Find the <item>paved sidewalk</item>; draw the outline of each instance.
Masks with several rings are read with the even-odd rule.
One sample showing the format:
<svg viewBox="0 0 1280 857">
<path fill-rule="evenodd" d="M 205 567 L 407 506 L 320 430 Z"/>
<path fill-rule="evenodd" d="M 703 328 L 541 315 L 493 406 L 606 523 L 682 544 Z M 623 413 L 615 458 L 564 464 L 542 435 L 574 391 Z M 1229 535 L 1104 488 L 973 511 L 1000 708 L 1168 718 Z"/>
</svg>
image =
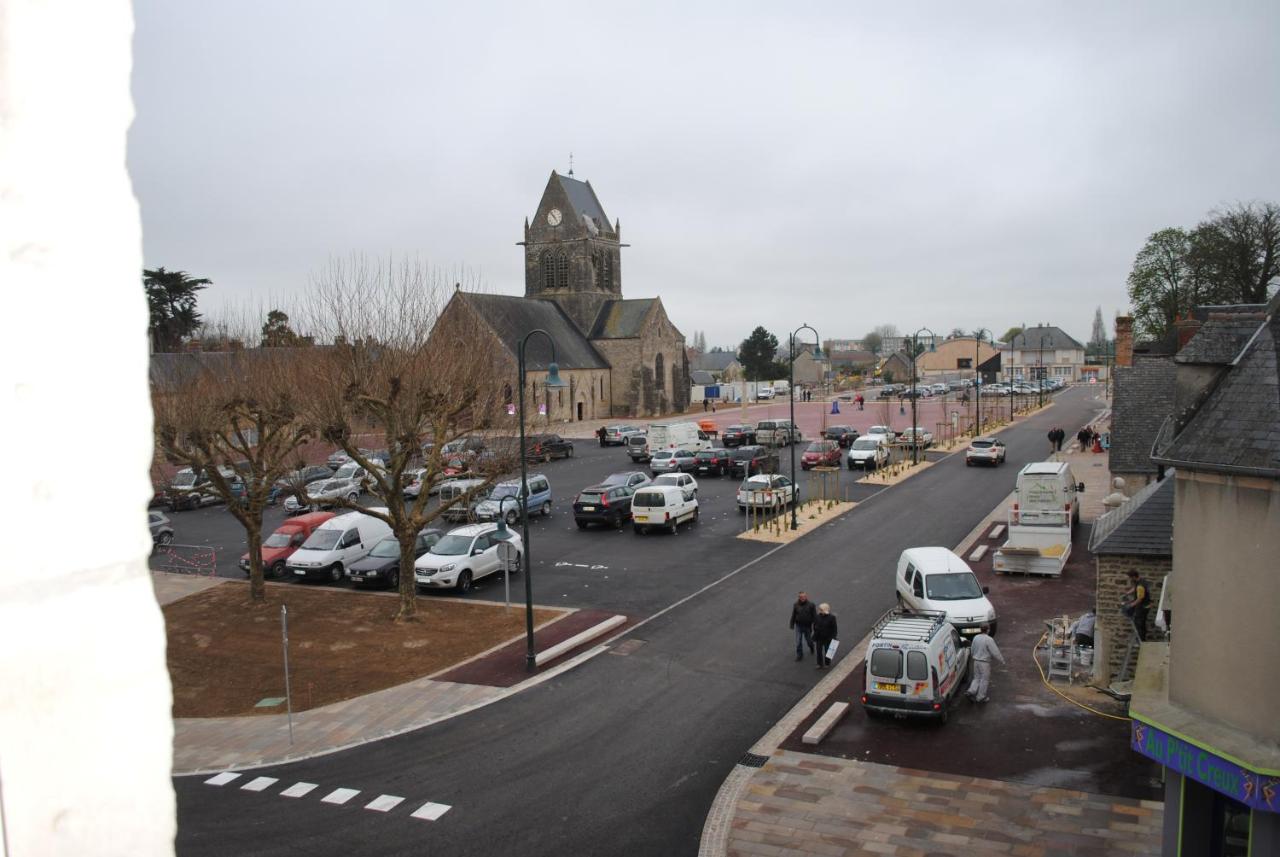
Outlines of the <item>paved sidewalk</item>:
<svg viewBox="0 0 1280 857">
<path fill-rule="evenodd" d="M 151 571 L 153 586 L 158 604 L 163 607 L 189 596 L 225 582 L 227 579 L 209 576 L 180 574 L 158 571 Z"/>
</svg>

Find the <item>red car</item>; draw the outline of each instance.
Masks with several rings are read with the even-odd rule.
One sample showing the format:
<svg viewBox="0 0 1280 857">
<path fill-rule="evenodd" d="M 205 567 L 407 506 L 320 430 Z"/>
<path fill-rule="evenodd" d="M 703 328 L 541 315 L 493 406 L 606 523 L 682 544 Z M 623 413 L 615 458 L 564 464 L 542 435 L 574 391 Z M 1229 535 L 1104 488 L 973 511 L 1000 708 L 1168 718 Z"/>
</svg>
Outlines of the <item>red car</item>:
<svg viewBox="0 0 1280 857">
<path fill-rule="evenodd" d="M 835 441 L 828 440 L 812 441 L 803 454 L 801 461 L 802 468 L 806 470 L 818 466 L 824 466 L 839 467 L 841 463 L 841 453 L 839 444 Z"/>
<path fill-rule="evenodd" d="M 310 513 L 287 519 L 273 534 L 263 541 L 261 552 L 264 577 L 278 579 L 284 577 L 286 569 L 286 561 L 311 534 L 319 526 L 335 516 L 335 512 L 324 511 Z M 249 554 L 245 553 L 238 564 L 247 575 L 250 571 Z"/>
</svg>

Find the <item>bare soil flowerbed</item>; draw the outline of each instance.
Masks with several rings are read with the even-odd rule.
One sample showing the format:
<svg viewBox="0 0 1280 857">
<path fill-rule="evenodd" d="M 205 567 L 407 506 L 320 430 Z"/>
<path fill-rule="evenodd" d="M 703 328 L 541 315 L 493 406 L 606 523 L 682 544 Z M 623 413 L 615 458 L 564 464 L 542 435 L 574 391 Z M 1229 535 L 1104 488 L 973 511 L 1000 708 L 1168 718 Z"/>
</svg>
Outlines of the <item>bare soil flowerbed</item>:
<svg viewBox="0 0 1280 857">
<path fill-rule="evenodd" d="M 168 664 L 173 687 L 175 717 L 207 717 L 281 713 L 285 707 L 254 708 L 263 698 L 284 697 L 281 604 L 288 606 L 290 670 L 294 710 L 305 710 L 380 690 L 436 673 L 523 633 L 524 609 L 513 606 L 509 614 L 503 607 L 447 599 L 419 598 L 417 622 L 394 623 L 399 599 L 375 593 L 313 588 L 298 584 L 268 585 L 265 605 L 250 604 L 247 584 L 235 580 L 191 596 L 164 607 L 168 638 Z M 540 625 L 565 615 L 563 610 L 535 609 L 535 624 Z"/>
</svg>

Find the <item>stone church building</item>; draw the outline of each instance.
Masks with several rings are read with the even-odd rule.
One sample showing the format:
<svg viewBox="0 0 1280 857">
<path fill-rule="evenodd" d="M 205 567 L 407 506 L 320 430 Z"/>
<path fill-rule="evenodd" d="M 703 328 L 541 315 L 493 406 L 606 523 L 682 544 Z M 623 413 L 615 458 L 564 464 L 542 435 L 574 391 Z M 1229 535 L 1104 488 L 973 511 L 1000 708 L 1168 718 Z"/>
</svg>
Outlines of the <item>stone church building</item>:
<svg viewBox="0 0 1280 857">
<path fill-rule="evenodd" d="M 550 424 L 572 421 L 602 422 L 614 418 L 654 416 L 688 408 L 690 387 L 684 335 L 670 322 L 659 298 L 624 299 L 622 289 L 620 222 L 611 224 L 590 183 L 552 172 L 533 219 L 524 225 L 525 292 L 523 297 L 456 291 L 437 324 L 473 323 L 492 340 L 477 344 L 477 350 L 492 350 L 508 358 L 512 379 L 517 375 L 517 345 L 530 331 L 541 328 L 551 335 L 560 376 L 570 386 L 550 391 L 543 387 L 552 352 L 544 336 L 532 337 L 526 348 L 526 407 L 535 414 L 542 404 Z"/>
</svg>

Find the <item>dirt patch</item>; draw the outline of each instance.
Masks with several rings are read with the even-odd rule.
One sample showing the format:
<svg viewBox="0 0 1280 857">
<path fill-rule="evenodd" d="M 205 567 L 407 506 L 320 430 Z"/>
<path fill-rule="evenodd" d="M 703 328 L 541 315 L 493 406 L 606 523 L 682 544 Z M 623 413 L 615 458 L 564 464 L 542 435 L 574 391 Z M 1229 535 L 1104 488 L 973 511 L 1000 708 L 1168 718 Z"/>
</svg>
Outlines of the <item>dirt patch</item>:
<svg viewBox="0 0 1280 857">
<path fill-rule="evenodd" d="M 281 605 L 288 606 L 291 680 L 294 710 L 305 710 L 391 687 L 444 670 L 524 633 L 524 611 L 438 598 L 419 598 L 418 622 L 393 623 L 399 599 L 374 593 L 306 588 L 301 585 L 268 585 L 265 605 L 249 604 L 247 583 L 229 582 L 164 607 L 168 641 L 168 665 L 174 689 L 174 717 L 209 717 L 280 713 L 282 707 L 254 708 L 264 698 L 284 696 L 283 661 L 280 621 Z M 535 609 L 535 623 L 541 625 L 566 615 L 564 610 Z"/>
</svg>

